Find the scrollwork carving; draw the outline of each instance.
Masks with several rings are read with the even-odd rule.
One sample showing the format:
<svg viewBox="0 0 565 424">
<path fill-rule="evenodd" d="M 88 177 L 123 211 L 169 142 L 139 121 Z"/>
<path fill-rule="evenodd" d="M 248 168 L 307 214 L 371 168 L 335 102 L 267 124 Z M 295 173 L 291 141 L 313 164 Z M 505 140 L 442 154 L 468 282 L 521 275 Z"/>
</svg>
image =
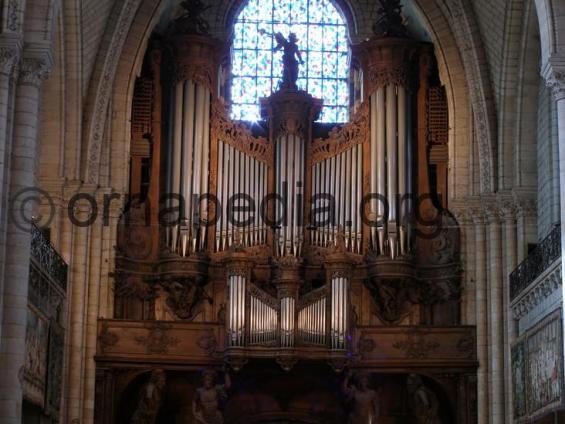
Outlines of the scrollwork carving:
<svg viewBox="0 0 565 424">
<path fill-rule="evenodd" d="M 415 329 L 408 333 L 405 340 L 399 341 L 393 343 L 394 348 L 403 352 L 406 357 L 414 359 L 423 359 L 429 357 L 429 355 L 438 349 L 440 345 L 438 341 L 434 340 L 430 340 L 426 337 L 427 335 L 423 330 Z"/>
<path fill-rule="evenodd" d="M 220 99 L 215 99 L 211 105 L 211 138 L 213 141 L 227 143 L 242 152 L 270 166 L 273 154 L 272 145 L 264 137 L 254 137 L 246 126 L 242 124 L 233 122 L 229 117 L 225 105 Z"/>
<path fill-rule="evenodd" d="M 108 348 L 116 345 L 119 340 L 119 336 L 115 333 L 109 330 L 109 326 L 107 322 L 103 322 L 101 331 L 98 337 L 98 344 L 100 353 L 104 354 Z"/>
<path fill-rule="evenodd" d="M 167 306 L 172 310 L 177 317 L 183 320 L 191 321 L 202 312 L 203 301 L 207 299 L 210 305 L 213 301 L 203 288 L 201 279 L 187 278 L 180 280 L 161 281 L 161 285 L 168 294 L 166 302 Z"/>
<path fill-rule="evenodd" d="M 340 154 L 348 150 L 358 144 L 363 144 L 366 140 L 369 134 L 369 106 L 368 102 L 363 102 L 360 106 L 355 114 L 350 121 L 341 127 L 335 127 L 331 130 L 327 139 L 318 139 L 314 140 L 310 147 L 312 160 L 313 165 L 326 159 Z"/>
<path fill-rule="evenodd" d="M 148 330 L 147 336 L 139 336 L 135 337 L 135 342 L 143 346 L 144 346 L 147 354 L 168 354 L 169 348 L 175 346 L 180 342 L 177 338 L 169 336 L 168 332 L 173 326 L 162 323 L 154 323 L 147 326 Z"/>
</svg>

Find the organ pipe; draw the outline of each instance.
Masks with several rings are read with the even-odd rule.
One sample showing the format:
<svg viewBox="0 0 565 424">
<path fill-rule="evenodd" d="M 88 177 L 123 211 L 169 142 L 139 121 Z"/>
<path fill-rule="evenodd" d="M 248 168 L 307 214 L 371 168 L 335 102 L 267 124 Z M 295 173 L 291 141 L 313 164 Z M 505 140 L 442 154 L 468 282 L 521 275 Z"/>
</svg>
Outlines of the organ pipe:
<svg viewBox="0 0 565 424">
<path fill-rule="evenodd" d="M 331 325 L 330 329 L 331 339 L 331 345 L 332 349 L 346 349 L 346 345 L 348 324 L 349 303 L 348 296 L 348 279 L 341 277 L 334 277 L 331 281 Z"/>
<path fill-rule="evenodd" d="M 209 149 L 210 135 L 209 130 L 211 93 L 209 88 L 190 79 L 186 79 L 177 83 L 175 87 L 174 99 L 173 148 L 170 157 L 172 163 L 169 168 L 171 173 L 168 179 L 170 194 L 181 194 L 181 205 L 175 205 L 176 200 L 169 200 L 169 207 L 180 207 L 181 211 L 180 222 L 171 228 L 171 234 L 168 238 L 170 251 L 184 257 L 204 250 L 206 241 L 206 228 L 198 224 L 207 218 L 207 202 L 199 201 L 200 196 L 208 192 L 209 156 Z"/>
<path fill-rule="evenodd" d="M 231 275 L 228 280 L 229 302 L 229 313 L 228 328 L 229 342 L 230 346 L 241 347 L 245 345 L 245 319 L 246 279 L 244 276 L 236 275 Z"/>
</svg>

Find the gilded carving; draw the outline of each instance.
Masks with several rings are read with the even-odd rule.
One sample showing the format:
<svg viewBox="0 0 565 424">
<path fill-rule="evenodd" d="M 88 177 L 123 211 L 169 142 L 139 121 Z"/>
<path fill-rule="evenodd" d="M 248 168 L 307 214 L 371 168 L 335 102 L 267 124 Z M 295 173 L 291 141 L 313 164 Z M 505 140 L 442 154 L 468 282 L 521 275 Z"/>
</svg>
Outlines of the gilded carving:
<svg viewBox="0 0 565 424">
<path fill-rule="evenodd" d="M 219 99 L 215 99 L 211 105 L 211 140 L 217 142 L 222 142 L 230 145 L 242 152 L 270 166 L 273 153 L 272 145 L 264 137 L 254 137 L 249 129 L 243 124 L 233 122 L 229 117 L 224 103 Z"/>
<path fill-rule="evenodd" d="M 147 336 L 139 336 L 135 337 L 135 341 L 140 345 L 144 346 L 147 354 L 168 354 L 169 348 L 175 346 L 180 342 L 177 338 L 169 336 L 168 332 L 173 326 L 163 323 L 155 323 L 147 325 L 148 332 Z"/>
<path fill-rule="evenodd" d="M 98 337 L 98 343 L 99 349 L 101 354 L 104 354 L 108 348 L 115 346 L 119 340 L 119 336 L 115 333 L 109 330 L 109 326 L 107 322 L 102 323 L 101 331 Z"/>
<path fill-rule="evenodd" d="M 350 121 L 341 127 L 334 127 L 331 131 L 327 139 L 315 139 L 310 146 L 312 164 L 318 163 L 331 157 L 336 156 L 348 150 L 358 144 L 363 144 L 369 135 L 369 106 L 368 102 L 363 102 L 359 107 L 357 111 Z"/>
<path fill-rule="evenodd" d="M 183 279 L 175 279 L 168 281 L 164 281 L 160 283 L 168 294 L 166 302 L 167 306 L 172 310 L 177 317 L 183 320 L 191 321 L 203 311 L 203 303 L 206 299 L 210 304 L 214 301 L 206 292 L 202 286 L 201 279 L 185 278 Z"/>
<path fill-rule="evenodd" d="M 435 340 L 429 340 L 426 336 L 427 334 L 421 330 L 415 329 L 408 333 L 405 340 L 399 341 L 393 343 L 394 348 L 403 352 L 406 357 L 414 359 L 423 359 L 427 357 L 439 348 L 440 344 Z"/>
<path fill-rule="evenodd" d="M 218 343 L 213 331 L 211 329 L 206 331 L 206 333 L 199 338 L 196 344 L 209 356 L 213 355 L 216 351 Z"/>
</svg>

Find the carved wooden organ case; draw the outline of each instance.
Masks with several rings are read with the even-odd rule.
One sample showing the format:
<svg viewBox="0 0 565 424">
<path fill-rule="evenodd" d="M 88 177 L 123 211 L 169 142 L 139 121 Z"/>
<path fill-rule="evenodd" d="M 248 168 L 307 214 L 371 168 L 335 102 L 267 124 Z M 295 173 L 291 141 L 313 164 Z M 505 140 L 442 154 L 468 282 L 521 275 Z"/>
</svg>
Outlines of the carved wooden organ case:
<svg viewBox="0 0 565 424">
<path fill-rule="evenodd" d="M 409 368 L 445 365 L 475 371 L 474 327 L 460 326 L 460 269 L 458 225 L 447 209 L 447 112 L 444 89 L 439 85 L 432 46 L 405 38 L 377 37 L 352 47 L 351 72 L 355 94 L 350 122 L 328 130 L 315 122 L 324 104 L 303 91 L 281 90 L 262 100 L 263 125 L 249 125 L 230 120 L 225 100 L 229 63 L 226 46 L 209 36 L 180 34 L 151 45 L 137 83 L 132 112 L 131 187 L 133 199 L 120 221 L 115 269 L 115 320 L 106 320 L 99 325 L 99 358 L 139 355 L 157 362 L 178 361 L 215 364 L 224 360 L 236 368 L 254 358 L 273 358 L 288 370 L 297 360 L 323 360 L 340 370 L 344 366 Z M 131 342 L 119 342 L 109 336 L 113 326 L 130 328 Z M 157 346 L 152 350 L 138 340 L 155 342 Z"/>
</svg>

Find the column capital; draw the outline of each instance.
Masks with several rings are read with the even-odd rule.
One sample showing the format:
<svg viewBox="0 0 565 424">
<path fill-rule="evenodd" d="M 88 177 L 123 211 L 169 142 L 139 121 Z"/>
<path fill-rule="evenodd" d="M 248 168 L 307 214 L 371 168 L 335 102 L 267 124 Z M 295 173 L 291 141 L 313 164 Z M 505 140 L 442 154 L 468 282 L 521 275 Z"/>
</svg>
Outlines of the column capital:
<svg viewBox="0 0 565 424">
<path fill-rule="evenodd" d="M 8 76 L 12 75 L 13 72 L 19 60 L 20 54 L 20 49 L 15 46 L 4 46 L 0 45 L 0 74 Z"/>
<path fill-rule="evenodd" d="M 18 84 L 32 86 L 39 88 L 44 80 L 47 79 L 51 69 L 51 63 L 46 57 L 25 57 L 20 61 L 19 68 L 19 77 Z"/>
<path fill-rule="evenodd" d="M 551 89 L 556 100 L 559 101 L 565 99 L 565 58 L 557 58 L 550 58 L 543 68 L 542 75 L 545 80 L 547 87 Z"/>
</svg>

